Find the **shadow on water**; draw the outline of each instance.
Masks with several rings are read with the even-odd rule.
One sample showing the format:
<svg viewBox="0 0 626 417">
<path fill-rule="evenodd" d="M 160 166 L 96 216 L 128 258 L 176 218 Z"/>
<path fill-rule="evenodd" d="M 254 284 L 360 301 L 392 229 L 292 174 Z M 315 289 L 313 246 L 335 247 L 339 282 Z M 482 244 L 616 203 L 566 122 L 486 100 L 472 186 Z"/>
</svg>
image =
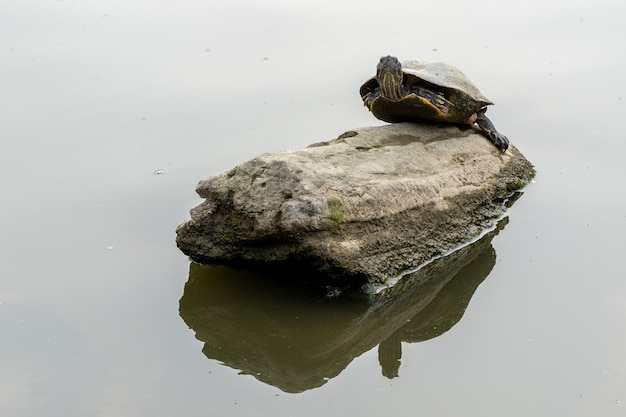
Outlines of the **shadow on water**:
<svg viewBox="0 0 626 417">
<path fill-rule="evenodd" d="M 497 257 L 490 242 L 509 221 L 506 217 L 498 223 L 497 228 L 474 243 L 443 257 L 406 276 L 393 287 L 373 296 L 344 295 L 330 300 L 322 290 L 248 271 L 232 269 L 224 266 L 202 266 L 191 262 L 189 275 L 180 304 L 180 316 L 204 343 L 203 354 L 286 392 L 295 393 L 319 387 L 342 372 L 352 360 L 378 345 L 378 356 L 383 375 L 389 378 L 398 377 L 402 350 L 401 342 L 415 343 L 434 338 L 446 332 L 460 320 L 476 288 L 489 275 Z"/>
</svg>

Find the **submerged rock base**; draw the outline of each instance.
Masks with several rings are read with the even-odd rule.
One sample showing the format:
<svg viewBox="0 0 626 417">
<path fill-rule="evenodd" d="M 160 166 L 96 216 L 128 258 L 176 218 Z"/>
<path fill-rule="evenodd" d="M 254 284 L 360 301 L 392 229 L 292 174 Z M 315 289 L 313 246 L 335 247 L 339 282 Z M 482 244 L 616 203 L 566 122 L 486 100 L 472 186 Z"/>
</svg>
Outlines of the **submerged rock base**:
<svg viewBox="0 0 626 417">
<path fill-rule="evenodd" d="M 526 185 L 534 175 L 534 168 L 514 146 L 503 154 L 473 128 L 462 130 L 455 126 L 401 123 L 350 131 L 331 141 L 318 143 L 301 150 L 263 154 L 232 169 L 201 181 L 195 190 L 206 201 L 191 210 L 191 218 L 177 227 L 177 246 L 195 262 L 278 269 L 295 278 L 338 287 L 360 286 L 367 283 L 372 287 L 384 286 L 400 274 L 474 239 L 494 224 L 505 212 L 505 200 L 516 190 Z"/>
<path fill-rule="evenodd" d="M 495 230 L 472 244 L 432 262 L 401 280 L 398 284 L 375 295 L 351 294 L 330 300 L 322 294 L 326 291 L 278 279 L 274 276 L 217 265 L 201 265 L 191 263 L 187 282 L 180 303 L 180 316 L 195 333 L 197 339 L 204 343 L 202 351 L 207 357 L 287 392 L 296 393 L 320 387 L 339 374 L 356 358 L 378 346 L 378 356 L 382 374 L 391 379 L 400 373 L 403 344 L 428 340 L 444 334 L 461 319 L 476 289 L 490 273 L 496 262 L 496 253 L 489 242 L 505 225 L 508 219 L 502 219 Z"/>
</svg>

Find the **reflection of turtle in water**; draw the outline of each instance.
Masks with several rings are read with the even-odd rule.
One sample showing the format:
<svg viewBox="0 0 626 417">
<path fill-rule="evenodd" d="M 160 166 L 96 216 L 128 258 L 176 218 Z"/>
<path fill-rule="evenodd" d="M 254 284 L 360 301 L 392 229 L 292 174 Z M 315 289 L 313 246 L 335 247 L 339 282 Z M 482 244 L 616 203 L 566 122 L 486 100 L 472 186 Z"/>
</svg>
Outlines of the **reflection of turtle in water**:
<svg viewBox="0 0 626 417">
<path fill-rule="evenodd" d="M 376 76 L 364 83 L 359 91 L 366 107 L 379 119 L 389 122 L 429 121 L 464 124 L 477 124 L 490 141 L 502 151 L 507 151 L 509 140 L 497 131 L 492 122 L 485 116 L 486 106 L 492 104 L 460 70 L 448 64 L 422 61 L 405 61 L 402 66 L 396 57 L 382 57 L 377 67 Z"/>
</svg>

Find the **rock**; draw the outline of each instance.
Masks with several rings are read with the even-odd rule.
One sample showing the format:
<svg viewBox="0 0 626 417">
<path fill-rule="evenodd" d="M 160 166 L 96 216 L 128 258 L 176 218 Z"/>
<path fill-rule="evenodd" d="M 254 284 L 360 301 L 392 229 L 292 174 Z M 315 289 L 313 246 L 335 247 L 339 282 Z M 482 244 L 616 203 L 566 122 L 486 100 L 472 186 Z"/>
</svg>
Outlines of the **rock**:
<svg viewBox="0 0 626 417">
<path fill-rule="evenodd" d="M 367 284 L 369 288 L 385 286 L 402 273 L 469 242 L 491 227 L 506 211 L 505 202 L 512 192 L 526 185 L 534 175 L 534 168 L 514 146 L 503 154 L 473 128 L 461 129 L 453 125 L 438 125 L 400 123 L 376 127 L 363 128 L 345 133 L 335 140 L 314 144 L 302 150 L 263 154 L 227 171 L 200 181 L 196 190 L 205 201 L 191 210 L 191 218 L 177 227 L 177 246 L 197 263 L 213 263 L 269 269 L 322 285 L 345 287 Z"/>
</svg>

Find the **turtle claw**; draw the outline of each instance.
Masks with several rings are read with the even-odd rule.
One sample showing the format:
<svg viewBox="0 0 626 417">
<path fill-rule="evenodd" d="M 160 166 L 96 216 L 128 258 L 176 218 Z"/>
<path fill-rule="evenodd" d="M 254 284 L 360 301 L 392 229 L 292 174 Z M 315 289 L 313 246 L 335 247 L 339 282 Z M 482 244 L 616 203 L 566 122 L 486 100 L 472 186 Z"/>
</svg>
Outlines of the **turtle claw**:
<svg viewBox="0 0 626 417">
<path fill-rule="evenodd" d="M 509 141 L 507 137 L 494 130 L 486 130 L 481 128 L 483 127 L 479 125 L 485 135 L 493 145 L 503 152 L 506 152 L 509 146 Z"/>
<path fill-rule="evenodd" d="M 491 134 L 489 138 L 494 145 L 503 152 L 506 152 L 509 146 L 509 141 L 507 137 L 506 136 L 494 131 L 495 132 L 491 132 Z"/>
</svg>

